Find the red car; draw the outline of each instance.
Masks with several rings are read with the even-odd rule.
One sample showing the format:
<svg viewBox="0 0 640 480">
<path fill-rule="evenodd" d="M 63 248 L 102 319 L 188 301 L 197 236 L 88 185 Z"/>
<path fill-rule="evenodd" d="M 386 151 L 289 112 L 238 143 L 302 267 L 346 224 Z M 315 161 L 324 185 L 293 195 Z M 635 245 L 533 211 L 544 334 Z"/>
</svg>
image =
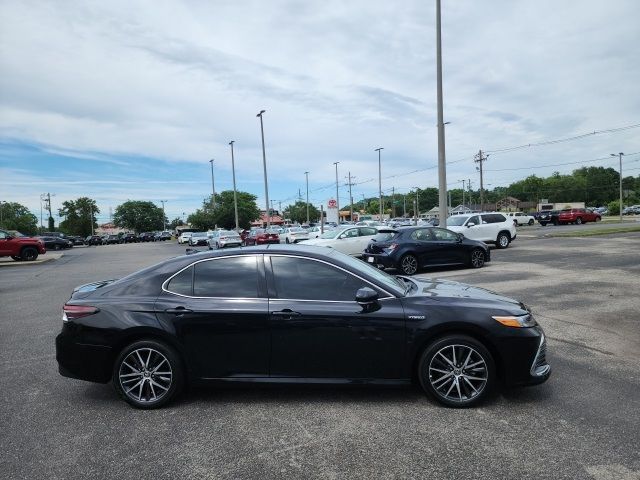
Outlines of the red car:
<svg viewBox="0 0 640 480">
<path fill-rule="evenodd" d="M 558 216 L 558 223 L 563 224 L 574 223 L 579 225 L 580 224 L 588 222 L 597 222 L 601 220 L 601 215 L 589 209 L 583 208 L 573 208 L 571 209 L 566 209 L 562 210 Z"/>
<path fill-rule="evenodd" d="M 280 243 L 279 235 L 274 233 L 268 233 L 263 229 L 256 229 L 250 231 L 248 235 L 245 238 L 243 242 L 245 246 L 253 245 L 276 244 Z"/>
<path fill-rule="evenodd" d="M 0 230 L 0 257 L 5 256 L 9 256 L 17 261 L 32 261 L 37 259 L 38 255 L 46 253 L 45 242 L 40 239 L 26 236 L 16 233 L 16 234 L 2 230 Z"/>
</svg>

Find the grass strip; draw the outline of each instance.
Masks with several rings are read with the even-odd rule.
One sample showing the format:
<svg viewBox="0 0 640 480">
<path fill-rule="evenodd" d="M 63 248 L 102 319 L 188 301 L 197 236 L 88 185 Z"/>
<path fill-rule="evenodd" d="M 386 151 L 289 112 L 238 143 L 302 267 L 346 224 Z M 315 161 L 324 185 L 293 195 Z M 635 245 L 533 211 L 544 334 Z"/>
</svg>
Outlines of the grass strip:
<svg viewBox="0 0 640 480">
<path fill-rule="evenodd" d="M 585 230 L 578 231 L 566 232 L 551 233 L 544 236 L 553 237 L 585 237 L 603 235 L 608 235 L 620 233 L 625 233 L 640 232 L 640 225 L 635 226 L 620 227 Z"/>
</svg>

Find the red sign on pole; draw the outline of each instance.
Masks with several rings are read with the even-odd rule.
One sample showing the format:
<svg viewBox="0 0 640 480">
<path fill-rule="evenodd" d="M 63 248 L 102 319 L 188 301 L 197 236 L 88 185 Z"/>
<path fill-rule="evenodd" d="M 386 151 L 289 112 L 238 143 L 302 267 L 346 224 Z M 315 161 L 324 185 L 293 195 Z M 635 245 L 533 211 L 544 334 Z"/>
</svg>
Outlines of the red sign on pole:
<svg viewBox="0 0 640 480">
<path fill-rule="evenodd" d="M 328 202 L 328 207 L 331 208 L 337 208 L 337 201 L 333 199 L 330 199 Z"/>
</svg>

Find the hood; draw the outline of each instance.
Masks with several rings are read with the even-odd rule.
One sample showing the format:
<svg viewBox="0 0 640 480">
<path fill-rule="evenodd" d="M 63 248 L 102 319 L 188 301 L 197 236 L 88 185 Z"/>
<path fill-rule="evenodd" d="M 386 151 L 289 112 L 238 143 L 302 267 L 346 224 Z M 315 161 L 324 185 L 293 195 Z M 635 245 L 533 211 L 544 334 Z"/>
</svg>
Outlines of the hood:
<svg viewBox="0 0 640 480">
<path fill-rule="evenodd" d="M 453 281 L 433 279 L 419 279 L 411 276 L 410 280 L 418 284 L 418 291 L 413 294 L 414 297 L 422 296 L 437 301 L 454 301 L 458 300 L 464 303 L 480 303 L 503 308 L 518 310 L 530 311 L 525 304 L 519 301 L 485 289 Z"/>
</svg>

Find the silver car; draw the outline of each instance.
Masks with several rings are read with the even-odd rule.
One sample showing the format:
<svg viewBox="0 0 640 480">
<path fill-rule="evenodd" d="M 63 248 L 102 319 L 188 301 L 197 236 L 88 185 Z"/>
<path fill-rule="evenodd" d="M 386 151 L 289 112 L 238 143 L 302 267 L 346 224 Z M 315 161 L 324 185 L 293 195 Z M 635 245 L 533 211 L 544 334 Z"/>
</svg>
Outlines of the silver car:
<svg viewBox="0 0 640 480">
<path fill-rule="evenodd" d="M 240 236 L 237 232 L 233 231 L 223 230 L 213 231 L 211 237 L 208 241 L 209 249 L 218 249 L 228 247 L 238 247 L 242 245 L 242 241 Z"/>
</svg>

